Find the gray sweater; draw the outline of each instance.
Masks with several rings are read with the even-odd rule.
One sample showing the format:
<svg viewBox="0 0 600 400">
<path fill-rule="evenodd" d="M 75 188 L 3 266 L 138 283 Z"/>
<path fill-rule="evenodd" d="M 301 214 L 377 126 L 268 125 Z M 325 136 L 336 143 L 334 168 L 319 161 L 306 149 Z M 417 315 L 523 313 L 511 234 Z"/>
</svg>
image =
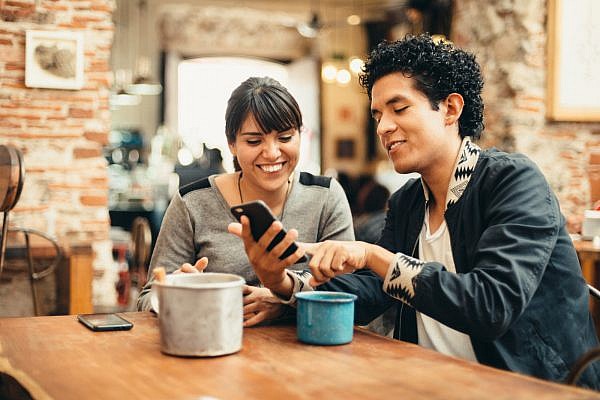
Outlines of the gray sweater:
<svg viewBox="0 0 600 400">
<path fill-rule="evenodd" d="M 228 223 L 237 221 L 230 211 L 230 207 L 214 183 L 215 175 L 183 187 L 173 198 L 166 212 L 154 250 L 149 269 L 149 280 L 139 295 L 137 306 L 139 310 L 150 310 L 151 270 L 157 266 L 163 266 L 169 274 L 185 263 L 193 264 L 202 257 L 207 257 L 209 262 L 205 272 L 223 272 L 236 274 L 244 278 L 249 285 L 259 286 L 258 280 L 244 250 L 242 240 L 227 231 Z M 293 184 L 283 210 L 283 215 L 279 217 L 286 229 L 294 228 L 298 230 L 298 241 L 312 243 L 331 239 L 338 240 L 353 240 L 354 236 L 350 208 L 344 192 L 339 183 L 333 179 L 303 172 L 294 174 Z M 307 269 L 306 263 L 293 265 L 293 269 Z"/>
</svg>

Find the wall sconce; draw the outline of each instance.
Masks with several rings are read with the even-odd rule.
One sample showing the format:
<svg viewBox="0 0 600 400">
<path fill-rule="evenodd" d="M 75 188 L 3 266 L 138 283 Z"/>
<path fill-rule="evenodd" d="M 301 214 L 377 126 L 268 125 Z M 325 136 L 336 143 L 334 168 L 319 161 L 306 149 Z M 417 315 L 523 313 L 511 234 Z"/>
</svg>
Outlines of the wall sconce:
<svg viewBox="0 0 600 400">
<path fill-rule="evenodd" d="M 361 22 L 361 18 L 360 16 L 356 14 L 352 14 L 347 17 L 346 22 L 350 25 L 355 26 L 360 24 Z"/>
</svg>

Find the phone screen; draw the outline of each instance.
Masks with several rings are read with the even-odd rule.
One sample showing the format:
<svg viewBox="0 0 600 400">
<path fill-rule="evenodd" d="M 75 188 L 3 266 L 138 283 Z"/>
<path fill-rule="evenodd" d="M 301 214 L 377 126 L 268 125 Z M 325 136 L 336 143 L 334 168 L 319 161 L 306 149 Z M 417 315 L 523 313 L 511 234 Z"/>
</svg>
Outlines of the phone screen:
<svg viewBox="0 0 600 400">
<path fill-rule="evenodd" d="M 267 205 L 262 200 L 258 200 L 231 207 L 231 211 L 238 221 L 239 221 L 242 215 L 246 215 L 250 221 L 252 235 L 255 241 L 258 241 L 276 219 L 271 212 Z M 283 228 L 274 238 L 267 247 L 268 252 L 285 237 L 286 232 Z M 298 247 L 295 243 L 292 243 L 279 258 L 284 259 L 296 251 Z M 303 256 L 295 263 L 299 263 L 307 261 L 307 257 Z"/>
<path fill-rule="evenodd" d="M 128 330 L 132 328 L 133 324 L 120 316 L 115 314 L 79 314 L 77 317 L 80 322 L 90 329 L 96 331 Z"/>
</svg>

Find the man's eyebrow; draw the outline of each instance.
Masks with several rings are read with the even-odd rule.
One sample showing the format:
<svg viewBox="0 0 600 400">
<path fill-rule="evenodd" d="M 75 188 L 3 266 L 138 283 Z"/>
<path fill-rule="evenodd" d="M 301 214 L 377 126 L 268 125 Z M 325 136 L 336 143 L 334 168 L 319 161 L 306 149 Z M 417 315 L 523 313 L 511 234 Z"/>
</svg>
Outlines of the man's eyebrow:
<svg viewBox="0 0 600 400">
<path fill-rule="evenodd" d="M 408 99 L 404 96 L 401 95 L 397 95 L 393 97 L 386 101 L 385 105 L 388 106 L 391 104 L 393 104 L 399 102 L 406 102 L 407 100 Z M 380 113 L 380 111 L 374 108 L 371 108 L 371 116 L 374 117 L 376 113 Z"/>
<path fill-rule="evenodd" d="M 400 95 L 397 95 L 386 101 L 385 106 L 395 103 L 400 102 L 406 102 L 407 100 L 408 99 L 404 96 Z"/>
</svg>

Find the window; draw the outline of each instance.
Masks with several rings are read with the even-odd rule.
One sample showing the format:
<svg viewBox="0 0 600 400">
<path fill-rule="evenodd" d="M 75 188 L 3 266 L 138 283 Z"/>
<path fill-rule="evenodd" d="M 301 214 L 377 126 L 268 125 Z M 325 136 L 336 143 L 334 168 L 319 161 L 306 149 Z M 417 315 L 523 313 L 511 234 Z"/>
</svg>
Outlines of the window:
<svg viewBox="0 0 600 400">
<path fill-rule="evenodd" d="M 194 154 L 200 154 L 203 143 L 208 147 L 220 149 L 224 160 L 224 166 L 227 171 L 233 171 L 232 157 L 229 151 L 224 131 L 226 105 L 232 91 L 242 82 L 252 76 L 269 76 L 279 81 L 294 95 L 302 110 L 305 129 L 302 134 L 302 144 L 299 168 L 315 173 L 319 173 L 320 157 L 318 131 L 319 122 L 318 115 L 318 82 L 317 69 L 313 61 L 300 61 L 287 65 L 258 59 L 223 57 L 208 57 L 182 61 L 178 63 L 177 121 L 177 130 L 182 139 L 183 144 Z"/>
</svg>

